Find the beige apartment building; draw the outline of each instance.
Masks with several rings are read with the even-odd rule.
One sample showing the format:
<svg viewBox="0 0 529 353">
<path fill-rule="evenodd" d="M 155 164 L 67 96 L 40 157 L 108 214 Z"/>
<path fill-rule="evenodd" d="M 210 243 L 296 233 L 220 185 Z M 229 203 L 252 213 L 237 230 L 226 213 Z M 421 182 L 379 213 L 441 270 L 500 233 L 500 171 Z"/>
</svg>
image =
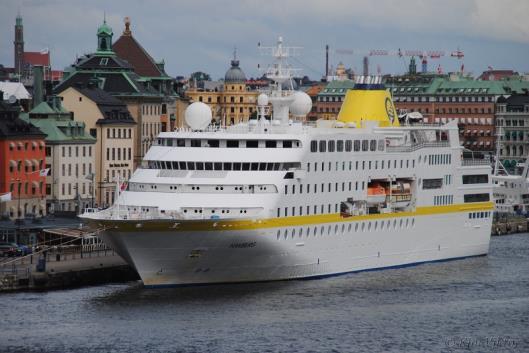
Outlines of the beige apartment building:
<svg viewBox="0 0 529 353">
<path fill-rule="evenodd" d="M 134 148 L 136 124 L 125 104 L 94 85 L 89 84 L 88 87 L 76 86 L 70 87 L 59 93 L 63 100 L 63 105 L 70 111 L 74 113 L 75 120 L 84 122 L 90 134 L 97 139 L 95 147 L 95 163 L 96 205 L 103 207 L 113 204 L 116 197 L 116 184 L 118 180 L 123 184 L 130 178 L 134 169 Z"/>
</svg>

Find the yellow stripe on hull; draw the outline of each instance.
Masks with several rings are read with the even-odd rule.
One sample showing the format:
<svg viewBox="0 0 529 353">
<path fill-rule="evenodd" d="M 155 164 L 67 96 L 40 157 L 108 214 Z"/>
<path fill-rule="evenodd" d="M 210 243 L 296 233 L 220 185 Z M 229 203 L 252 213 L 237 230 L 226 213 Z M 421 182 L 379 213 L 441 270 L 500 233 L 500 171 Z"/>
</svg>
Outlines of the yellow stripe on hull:
<svg viewBox="0 0 529 353">
<path fill-rule="evenodd" d="M 370 220 L 378 220 L 408 217 L 465 212 L 488 211 L 494 209 L 494 202 L 477 202 L 479 203 L 436 206 L 429 206 L 417 207 L 415 211 L 407 212 L 387 213 L 342 217 L 340 213 L 272 218 L 267 219 L 223 220 L 213 220 L 209 219 L 195 220 L 92 220 L 93 223 L 106 228 L 121 231 L 140 232 L 157 230 L 176 231 L 212 231 L 235 230 L 248 230 L 309 225 L 331 223 L 345 223 Z"/>
</svg>

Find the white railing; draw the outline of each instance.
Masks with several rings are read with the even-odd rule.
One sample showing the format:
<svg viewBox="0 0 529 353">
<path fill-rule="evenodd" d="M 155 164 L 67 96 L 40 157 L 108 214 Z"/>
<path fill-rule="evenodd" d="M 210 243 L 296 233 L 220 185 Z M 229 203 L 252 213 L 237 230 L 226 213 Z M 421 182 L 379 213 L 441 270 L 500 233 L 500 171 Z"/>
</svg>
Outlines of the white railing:
<svg viewBox="0 0 529 353">
<path fill-rule="evenodd" d="M 437 141 L 435 142 L 424 142 L 410 145 L 406 146 L 407 145 L 401 146 L 387 146 L 386 149 L 387 152 L 410 152 L 415 151 L 419 149 L 426 148 L 430 148 L 449 147 L 450 143 L 447 141 Z"/>
</svg>

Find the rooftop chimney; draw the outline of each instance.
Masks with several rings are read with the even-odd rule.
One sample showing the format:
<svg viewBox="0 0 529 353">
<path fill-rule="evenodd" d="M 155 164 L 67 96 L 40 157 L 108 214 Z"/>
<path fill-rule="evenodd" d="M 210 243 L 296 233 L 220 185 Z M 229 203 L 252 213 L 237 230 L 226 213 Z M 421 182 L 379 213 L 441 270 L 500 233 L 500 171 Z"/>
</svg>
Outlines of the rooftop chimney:
<svg viewBox="0 0 529 353">
<path fill-rule="evenodd" d="M 33 75 L 34 79 L 33 86 L 33 106 L 35 107 L 43 101 L 43 66 L 39 65 L 35 65 L 33 68 Z"/>
</svg>

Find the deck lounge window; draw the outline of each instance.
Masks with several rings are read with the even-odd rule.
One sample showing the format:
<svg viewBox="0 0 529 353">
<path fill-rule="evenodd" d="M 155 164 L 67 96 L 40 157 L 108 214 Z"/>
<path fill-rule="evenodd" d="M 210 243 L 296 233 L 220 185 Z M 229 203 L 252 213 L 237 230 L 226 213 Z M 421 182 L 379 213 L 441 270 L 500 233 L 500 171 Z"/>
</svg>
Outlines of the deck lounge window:
<svg viewBox="0 0 529 353">
<path fill-rule="evenodd" d="M 319 143 L 319 152 L 326 152 L 326 141 L 324 140 L 320 140 Z"/>
<path fill-rule="evenodd" d="M 484 184 L 488 183 L 488 175 L 484 174 L 482 175 L 463 175 L 463 184 Z"/>
<path fill-rule="evenodd" d="M 352 150 L 352 141 L 350 140 L 346 140 L 345 143 L 345 148 L 346 152 L 351 152 Z"/>
<path fill-rule="evenodd" d="M 258 141 L 256 140 L 247 140 L 246 143 L 246 147 L 249 148 L 258 148 Z"/>
<path fill-rule="evenodd" d="M 482 193 L 478 194 L 465 194 L 464 197 L 464 201 L 465 203 L 476 202 L 483 202 L 490 201 L 490 195 L 487 193 Z"/>
<path fill-rule="evenodd" d="M 360 140 L 355 140 L 354 143 L 354 151 L 356 152 L 360 151 Z"/>
<path fill-rule="evenodd" d="M 376 140 L 371 140 L 370 143 L 370 151 L 376 151 L 377 144 Z"/>
<path fill-rule="evenodd" d="M 220 141 L 218 140 L 207 140 L 207 145 L 208 143 L 209 147 L 216 148 L 218 148 L 220 144 Z"/>
<path fill-rule="evenodd" d="M 185 147 L 185 140 L 183 139 L 177 139 L 176 141 L 176 145 L 179 147 Z"/>
<path fill-rule="evenodd" d="M 265 147 L 268 148 L 276 148 L 277 146 L 277 141 L 273 140 L 266 140 L 265 143 Z"/>
<path fill-rule="evenodd" d="M 310 146 L 311 146 L 310 149 L 312 153 L 317 152 L 318 142 L 316 140 L 312 140 Z"/>
<path fill-rule="evenodd" d="M 238 148 L 239 146 L 239 141 L 237 140 L 227 140 L 226 143 L 227 148 Z"/>
<path fill-rule="evenodd" d="M 337 152 L 343 152 L 344 148 L 344 141 L 342 140 L 338 140 L 336 141 L 337 143 Z"/>
<path fill-rule="evenodd" d="M 190 141 L 191 147 L 201 147 L 201 140 L 197 139 L 191 139 Z"/>
<path fill-rule="evenodd" d="M 362 151 L 368 151 L 369 144 L 369 140 L 362 140 Z"/>
<path fill-rule="evenodd" d="M 334 152 L 335 150 L 335 141 L 333 140 L 329 140 L 328 143 L 328 151 L 330 152 Z"/>
</svg>

